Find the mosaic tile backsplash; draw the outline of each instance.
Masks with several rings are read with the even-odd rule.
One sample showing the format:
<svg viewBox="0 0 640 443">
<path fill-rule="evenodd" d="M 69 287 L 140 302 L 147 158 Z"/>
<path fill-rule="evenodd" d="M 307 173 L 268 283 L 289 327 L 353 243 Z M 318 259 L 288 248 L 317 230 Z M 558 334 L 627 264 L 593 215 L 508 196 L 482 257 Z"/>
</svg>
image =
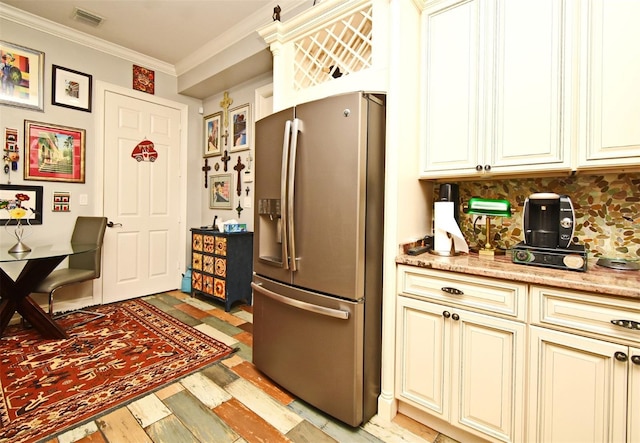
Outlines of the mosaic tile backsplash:
<svg viewBox="0 0 640 443">
<path fill-rule="evenodd" d="M 508 249 L 524 239 L 522 228 L 522 212 L 525 199 L 531 194 L 538 192 L 551 192 L 567 195 L 571 198 L 576 216 L 574 243 L 584 244 L 591 257 L 623 258 L 629 260 L 640 260 L 640 173 L 579 175 L 556 178 L 517 178 L 458 183 L 461 203 L 467 203 L 471 197 L 477 197 L 509 200 L 514 213 L 512 218 L 491 218 L 491 234 L 495 247 Z M 486 244 L 485 223 L 478 223 L 474 228 L 472 215 L 464 214 L 461 209 L 460 216 L 461 229 L 471 247 L 477 246 L 482 247 Z M 436 200 L 439 186 L 435 186 Z"/>
</svg>

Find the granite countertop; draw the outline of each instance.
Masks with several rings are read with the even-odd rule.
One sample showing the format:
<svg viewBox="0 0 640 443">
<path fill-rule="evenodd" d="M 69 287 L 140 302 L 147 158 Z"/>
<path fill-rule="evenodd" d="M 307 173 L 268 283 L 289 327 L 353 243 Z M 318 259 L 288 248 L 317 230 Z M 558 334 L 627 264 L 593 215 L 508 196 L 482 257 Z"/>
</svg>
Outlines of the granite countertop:
<svg viewBox="0 0 640 443">
<path fill-rule="evenodd" d="M 596 259 L 588 260 L 588 267 L 586 272 L 569 271 L 513 263 L 510 256 L 482 257 L 476 254 L 462 254 L 458 256 L 448 257 L 435 255 L 427 253 L 415 256 L 400 253 L 396 258 L 396 263 L 431 269 L 435 269 L 522 282 L 597 293 L 614 296 L 634 298 L 640 301 L 640 271 L 624 271 L 609 269 L 596 265 Z"/>
</svg>

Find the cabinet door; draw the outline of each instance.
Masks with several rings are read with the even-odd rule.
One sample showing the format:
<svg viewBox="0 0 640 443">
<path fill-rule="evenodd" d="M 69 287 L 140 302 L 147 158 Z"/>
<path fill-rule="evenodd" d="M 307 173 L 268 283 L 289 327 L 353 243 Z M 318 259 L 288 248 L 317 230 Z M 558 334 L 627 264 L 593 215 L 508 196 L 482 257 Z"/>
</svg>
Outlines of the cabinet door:
<svg viewBox="0 0 640 443">
<path fill-rule="evenodd" d="M 491 171 L 497 172 L 496 168 L 508 168 L 512 170 L 530 170 L 534 164 L 536 170 L 569 170 L 571 166 L 570 159 L 571 126 L 570 111 L 571 107 L 569 58 L 570 42 L 564 19 L 567 2 L 563 0 L 500 0 L 495 3 L 496 10 L 487 15 L 496 19 L 491 49 L 486 55 L 494 59 L 487 65 L 495 67 L 495 71 L 487 73 L 487 107 L 481 112 L 487 115 L 486 137 L 482 146 L 486 149 L 485 162 Z"/>
<path fill-rule="evenodd" d="M 640 75 L 640 47 L 637 43 L 640 39 L 640 29 L 637 25 L 640 18 L 640 2 L 628 0 L 589 0 L 584 8 L 582 26 L 582 58 L 581 74 L 579 167 L 591 167 L 625 165 L 637 165 L 640 161 L 640 85 Z"/>
<path fill-rule="evenodd" d="M 452 325 L 452 348 L 451 353 L 452 381 L 452 412 L 451 423 L 466 430 L 482 436 L 488 435 L 500 441 L 511 442 L 524 442 L 524 405 L 525 325 L 520 323 L 465 311 L 453 309 L 451 318 L 447 320 Z"/>
<path fill-rule="evenodd" d="M 423 34 L 422 38 L 425 48 L 423 55 L 424 75 L 422 79 L 424 87 L 424 104 L 423 145 L 422 152 L 424 156 L 421 164 L 422 174 L 428 176 L 436 171 L 464 171 L 476 174 L 475 167 L 483 161 L 478 158 L 479 124 L 478 110 L 481 99 L 481 92 L 479 83 L 481 66 L 480 43 L 481 8 L 479 0 L 460 0 L 456 1 L 435 2 L 434 6 L 427 6 L 422 15 Z"/>
<path fill-rule="evenodd" d="M 626 431 L 627 403 L 627 376 L 629 363 L 617 361 L 614 356 L 617 352 L 628 353 L 628 347 L 603 341 L 532 326 L 530 332 L 529 422 L 527 442 L 624 442 Z"/>
<path fill-rule="evenodd" d="M 448 310 L 441 306 L 404 297 L 398 297 L 398 303 L 397 364 L 396 389 L 399 396 L 413 404 L 445 420 L 449 420 L 448 388 L 450 384 L 449 377 L 448 334 L 442 312 Z"/>
<path fill-rule="evenodd" d="M 627 442 L 631 443 L 640 442 L 640 420 L 637 418 L 640 417 L 640 348 L 630 348 L 630 353 L 631 359 L 629 369 L 629 384 L 628 389 L 629 395 L 628 426 Z"/>
</svg>

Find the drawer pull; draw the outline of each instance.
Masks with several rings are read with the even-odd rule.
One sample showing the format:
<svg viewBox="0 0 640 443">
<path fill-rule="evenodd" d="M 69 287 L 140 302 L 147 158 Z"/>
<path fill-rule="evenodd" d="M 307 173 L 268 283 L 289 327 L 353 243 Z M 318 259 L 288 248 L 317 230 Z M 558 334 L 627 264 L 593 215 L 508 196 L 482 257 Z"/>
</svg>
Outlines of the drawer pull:
<svg viewBox="0 0 640 443">
<path fill-rule="evenodd" d="M 640 365 L 640 355 L 633 355 L 631 358 L 631 360 L 634 364 L 639 365 Z"/>
<path fill-rule="evenodd" d="M 625 362 L 628 360 L 628 356 L 625 353 L 621 352 L 616 352 L 614 355 L 615 359 L 621 362 Z"/>
<path fill-rule="evenodd" d="M 442 287 L 441 290 L 449 294 L 458 295 L 464 295 L 464 292 L 456 288 L 452 287 Z"/>
<path fill-rule="evenodd" d="M 444 311 L 442 315 L 443 315 L 444 318 L 449 318 L 451 316 L 450 312 L 446 311 Z"/>
<path fill-rule="evenodd" d="M 452 318 L 454 321 L 458 321 L 460 318 L 458 314 L 454 313 L 453 315 L 452 313 Z"/>
<path fill-rule="evenodd" d="M 616 320 L 611 320 L 611 323 L 617 326 L 619 326 L 628 329 L 636 330 L 640 330 L 640 322 L 629 320 L 622 319 L 618 319 Z"/>
</svg>

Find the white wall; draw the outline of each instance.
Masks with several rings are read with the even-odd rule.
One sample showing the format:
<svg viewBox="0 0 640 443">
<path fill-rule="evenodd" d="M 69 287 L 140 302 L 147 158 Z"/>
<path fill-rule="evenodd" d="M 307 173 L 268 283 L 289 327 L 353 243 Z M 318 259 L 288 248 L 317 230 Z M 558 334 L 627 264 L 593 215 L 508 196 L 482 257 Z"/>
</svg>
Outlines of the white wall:
<svg viewBox="0 0 640 443">
<path fill-rule="evenodd" d="M 93 76 L 94 85 L 99 80 L 123 87 L 132 88 L 132 64 L 144 65 L 138 62 L 124 59 L 5 19 L 0 17 L 0 39 L 12 43 L 44 52 L 44 112 L 0 105 L 0 132 L 4 138 L 4 128 L 18 129 L 19 145 L 21 149 L 21 159 L 18 170 L 10 173 L 11 183 L 43 187 L 43 225 L 33 227 L 32 240 L 48 239 L 53 235 L 59 238 L 70 238 L 76 216 L 81 215 L 103 215 L 102 207 L 97 207 L 96 194 L 98 187 L 94 173 L 96 166 L 101 167 L 101 159 L 96 158 L 95 152 L 97 123 L 94 112 L 85 112 L 51 105 L 51 86 L 52 64 L 82 72 Z M 86 129 L 86 160 L 85 183 L 72 183 L 23 180 L 24 140 L 24 120 L 29 120 Z M 200 100 L 177 94 L 177 79 L 173 76 L 156 71 L 155 96 L 187 104 L 189 114 L 188 127 L 182 129 L 188 132 L 188 154 L 186 159 L 188 171 L 199 171 L 202 156 L 201 137 L 202 119 L 197 110 L 203 105 Z M 187 217 L 186 226 L 200 226 L 202 194 L 201 174 L 189 173 L 187 179 Z M 52 195 L 54 191 L 68 191 L 71 196 L 71 211 L 67 213 L 53 213 L 52 208 Z M 88 205 L 80 206 L 78 200 L 81 194 L 88 195 Z M 0 243 L 9 242 L 8 233 L 2 229 L 0 233 Z M 6 184 L 8 177 L 0 169 L 0 183 Z M 184 243 L 191 243 L 184 232 Z"/>
<path fill-rule="evenodd" d="M 236 86 L 226 91 L 233 102 L 228 109 L 233 109 L 248 103 L 250 107 L 250 119 L 251 127 L 249 145 L 249 150 L 230 153 L 231 159 L 228 163 L 228 169 L 226 173 L 231 173 L 234 185 L 232 209 L 209 209 L 209 203 L 210 193 L 213 188 L 209 179 L 209 187 L 202 195 L 201 201 L 202 213 L 201 226 L 210 226 L 215 216 L 220 220 L 227 221 L 233 218 L 240 223 L 246 224 L 249 231 L 253 231 L 254 218 L 254 184 L 252 180 L 253 174 L 246 174 L 248 167 L 247 157 L 251 154 L 254 159 L 256 110 L 255 97 L 255 90 L 271 83 L 272 75 L 268 73 Z M 224 91 L 207 98 L 203 101 L 204 109 L 203 117 L 222 111 L 220 104 L 224 95 Z M 237 163 L 238 155 L 247 167 L 241 174 L 241 193 L 240 197 L 235 193 L 236 187 L 237 173 L 233 168 Z M 224 173 L 220 155 L 208 158 L 211 169 L 209 175 Z M 199 185 L 203 190 L 204 176 L 201 171 Z M 243 209 L 238 216 L 236 209 L 239 203 Z M 220 168 L 217 172 L 214 168 L 216 162 Z M 199 169 L 204 165 L 204 159 L 201 159 L 201 165 Z M 252 163 L 252 169 L 255 169 L 255 163 Z M 248 186 L 249 194 L 245 193 Z"/>
</svg>

